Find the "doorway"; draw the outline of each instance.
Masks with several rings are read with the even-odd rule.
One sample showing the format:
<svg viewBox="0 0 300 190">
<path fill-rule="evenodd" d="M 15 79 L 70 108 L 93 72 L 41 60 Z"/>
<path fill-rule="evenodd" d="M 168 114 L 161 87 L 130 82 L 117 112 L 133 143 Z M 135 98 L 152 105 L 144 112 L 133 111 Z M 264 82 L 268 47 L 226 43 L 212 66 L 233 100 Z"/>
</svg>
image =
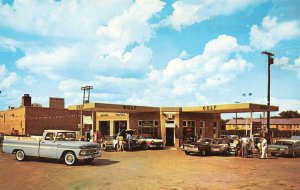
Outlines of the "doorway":
<svg viewBox="0 0 300 190">
<path fill-rule="evenodd" d="M 122 130 L 126 130 L 127 128 L 127 121 L 114 121 L 114 133 L 115 135 L 122 131 Z"/>
<path fill-rule="evenodd" d="M 174 128 L 166 128 L 166 146 L 174 146 L 175 145 L 174 142 L 174 137 L 175 133 L 174 132 Z"/>
<path fill-rule="evenodd" d="M 110 121 L 99 121 L 99 126 L 101 135 L 110 135 Z"/>
</svg>

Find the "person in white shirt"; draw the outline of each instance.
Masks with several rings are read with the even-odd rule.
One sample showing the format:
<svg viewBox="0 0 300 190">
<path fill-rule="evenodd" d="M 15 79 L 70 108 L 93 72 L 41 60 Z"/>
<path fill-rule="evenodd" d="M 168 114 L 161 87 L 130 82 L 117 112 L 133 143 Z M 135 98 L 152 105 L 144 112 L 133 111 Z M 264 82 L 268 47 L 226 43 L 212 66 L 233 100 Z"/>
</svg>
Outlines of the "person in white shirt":
<svg viewBox="0 0 300 190">
<path fill-rule="evenodd" d="M 266 159 L 267 157 L 267 142 L 266 138 L 263 137 L 261 142 L 262 152 L 261 159 Z"/>
</svg>

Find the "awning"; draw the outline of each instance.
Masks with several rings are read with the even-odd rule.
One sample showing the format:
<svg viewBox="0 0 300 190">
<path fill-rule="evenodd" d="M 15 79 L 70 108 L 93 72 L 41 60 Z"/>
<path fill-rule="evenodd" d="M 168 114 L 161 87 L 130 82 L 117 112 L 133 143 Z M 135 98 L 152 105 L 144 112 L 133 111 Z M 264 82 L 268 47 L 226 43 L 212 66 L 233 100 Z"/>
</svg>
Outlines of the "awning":
<svg viewBox="0 0 300 190">
<path fill-rule="evenodd" d="M 166 113 L 171 111 L 174 112 L 184 112 L 207 113 L 232 113 L 253 112 L 265 112 L 270 111 L 270 112 L 279 110 L 279 106 L 271 106 L 260 104 L 245 103 L 235 104 L 230 104 L 208 105 L 203 106 L 185 107 L 153 107 L 147 106 L 125 105 L 117 104 L 95 103 L 89 103 L 87 104 L 82 104 L 69 106 L 68 109 L 71 110 L 93 111 L 98 112 L 107 112 L 128 113 L 132 113 L 155 112 L 162 112 Z"/>
<path fill-rule="evenodd" d="M 188 112 L 207 113 L 233 113 L 252 112 L 265 112 L 270 111 L 270 112 L 279 110 L 279 107 L 277 106 L 271 106 L 260 104 L 245 103 L 242 103 L 238 104 L 231 104 L 211 105 L 204 106 L 186 107 L 182 107 L 182 112 Z"/>
</svg>

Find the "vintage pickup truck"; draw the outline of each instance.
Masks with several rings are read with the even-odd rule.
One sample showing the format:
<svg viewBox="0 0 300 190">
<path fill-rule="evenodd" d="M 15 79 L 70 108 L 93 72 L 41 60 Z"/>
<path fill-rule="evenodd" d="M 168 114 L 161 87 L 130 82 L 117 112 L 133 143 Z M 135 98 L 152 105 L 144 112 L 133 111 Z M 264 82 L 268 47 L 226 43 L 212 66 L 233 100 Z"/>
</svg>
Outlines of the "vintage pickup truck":
<svg viewBox="0 0 300 190">
<path fill-rule="evenodd" d="M 79 160 L 83 160 L 87 163 L 91 162 L 97 157 L 101 157 L 101 152 L 99 144 L 90 142 L 78 141 L 76 139 L 76 131 L 58 130 L 45 130 L 41 138 L 19 137 L 9 137 L 4 139 L 2 151 L 5 153 L 14 153 L 17 161 L 24 161 L 27 156 L 50 158 L 64 160 L 65 164 L 70 166 L 75 164 Z"/>
</svg>

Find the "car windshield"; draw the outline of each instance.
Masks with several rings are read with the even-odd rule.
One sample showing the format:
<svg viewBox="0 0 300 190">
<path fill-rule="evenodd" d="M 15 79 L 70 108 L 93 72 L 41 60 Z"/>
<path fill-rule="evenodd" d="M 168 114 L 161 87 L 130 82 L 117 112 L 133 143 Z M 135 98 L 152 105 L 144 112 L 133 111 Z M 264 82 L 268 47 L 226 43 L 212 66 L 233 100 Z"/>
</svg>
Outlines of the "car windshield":
<svg viewBox="0 0 300 190">
<path fill-rule="evenodd" d="M 76 133 L 74 132 L 59 132 L 57 135 L 56 140 L 59 141 L 75 141 L 76 139 Z"/>
<path fill-rule="evenodd" d="M 141 138 L 146 139 L 151 139 L 153 137 L 151 135 L 145 134 L 146 135 L 141 135 L 140 139 Z"/>
<path fill-rule="evenodd" d="M 209 143 L 213 140 L 207 139 L 200 139 L 196 142 L 201 143 Z"/>
<path fill-rule="evenodd" d="M 278 141 L 277 140 L 276 145 L 292 146 L 294 143 L 289 141 Z"/>
</svg>

